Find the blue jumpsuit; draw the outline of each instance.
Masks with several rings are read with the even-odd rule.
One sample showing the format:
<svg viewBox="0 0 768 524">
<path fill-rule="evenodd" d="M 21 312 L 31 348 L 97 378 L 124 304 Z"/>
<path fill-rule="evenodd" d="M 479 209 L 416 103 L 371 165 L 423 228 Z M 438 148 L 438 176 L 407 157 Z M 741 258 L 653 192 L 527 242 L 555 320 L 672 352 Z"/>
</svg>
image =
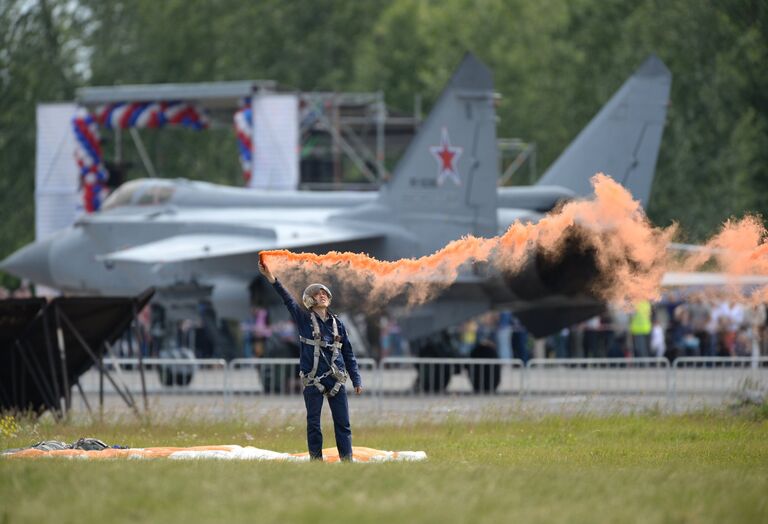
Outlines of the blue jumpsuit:
<svg viewBox="0 0 768 524">
<path fill-rule="evenodd" d="M 300 306 L 278 280 L 275 280 L 274 287 L 281 296 L 297 327 L 300 336 L 309 339 L 313 339 L 313 329 L 311 315 L 316 315 L 322 339 L 329 343 L 333 342 L 333 323 L 331 313 L 325 322 L 315 313 Z M 322 459 L 323 439 L 321 429 L 321 413 L 324 396 L 315 386 L 304 387 L 303 392 L 307 414 L 307 437 L 309 454 L 311 459 Z M 345 389 L 343 385 L 336 395 L 328 398 L 334 424 L 336 443 L 339 454 L 342 459 L 352 459 L 351 427 L 349 417 L 348 402 Z M 342 347 L 335 363 L 339 368 L 348 372 L 354 387 L 358 387 L 362 385 L 357 363 L 354 355 L 343 323 L 336 317 L 339 334 L 342 338 Z M 314 346 L 300 342 L 300 370 L 305 376 L 311 372 L 314 359 Z M 329 370 L 329 365 L 321 354 L 316 373 L 318 377 Z M 321 381 L 328 391 L 334 386 L 336 381 L 331 377 L 327 377 Z M 332 352 L 323 348 L 326 358 L 330 360 Z"/>
</svg>

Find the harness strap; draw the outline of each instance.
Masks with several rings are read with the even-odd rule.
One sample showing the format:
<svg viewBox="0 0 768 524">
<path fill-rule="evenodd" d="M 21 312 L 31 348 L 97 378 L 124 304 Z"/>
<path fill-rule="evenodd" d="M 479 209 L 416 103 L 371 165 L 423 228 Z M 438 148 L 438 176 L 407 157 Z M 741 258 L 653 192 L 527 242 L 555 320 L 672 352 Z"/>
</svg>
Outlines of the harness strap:
<svg viewBox="0 0 768 524">
<path fill-rule="evenodd" d="M 319 344 L 320 347 L 323 348 L 331 349 L 333 348 L 335 343 L 331 343 L 327 342 L 324 340 L 320 339 Z M 315 339 L 310 339 L 303 337 L 299 336 L 300 341 L 306 344 L 310 345 L 314 345 L 316 344 Z"/>
<path fill-rule="evenodd" d="M 329 397 L 335 396 L 347 379 L 347 372 L 339 369 L 335 362 L 339 354 L 342 343 L 339 334 L 336 318 L 332 315 L 332 325 L 334 340 L 331 344 L 321 339 L 321 331 L 315 313 L 311 312 L 310 314 L 313 326 L 313 339 L 309 339 L 299 336 L 300 342 L 314 346 L 313 361 L 313 366 L 310 372 L 306 375 L 299 373 L 304 387 L 314 386 L 323 394 Z M 316 376 L 320 355 L 329 366 L 329 371 L 318 377 Z M 333 377 L 337 382 L 330 390 L 326 392 L 326 387 L 319 381 L 329 376 Z M 332 356 L 329 362 L 326 355 L 322 352 L 321 348 L 332 348 Z"/>
</svg>

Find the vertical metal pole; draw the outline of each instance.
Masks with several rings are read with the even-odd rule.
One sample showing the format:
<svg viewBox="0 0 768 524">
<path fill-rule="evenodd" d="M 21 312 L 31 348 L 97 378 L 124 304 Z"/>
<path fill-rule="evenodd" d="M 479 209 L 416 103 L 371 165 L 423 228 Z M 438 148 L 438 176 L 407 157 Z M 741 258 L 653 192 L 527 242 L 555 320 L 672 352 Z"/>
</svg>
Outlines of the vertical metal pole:
<svg viewBox="0 0 768 524">
<path fill-rule="evenodd" d="M 528 375 L 529 367 L 527 363 L 523 363 L 521 367 L 520 384 L 521 388 L 520 389 L 520 396 L 521 400 L 524 400 L 526 396 L 527 390 L 529 386 L 529 379 Z"/>
<path fill-rule="evenodd" d="M 385 131 L 386 109 L 383 92 L 379 91 L 377 95 L 376 134 L 376 147 L 377 171 L 378 181 L 380 184 L 384 181 L 385 173 L 384 163 L 385 159 Z"/>
<path fill-rule="evenodd" d="M 225 363 L 225 365 L 223 369 L 224 373 L 223 378 L 223 388 L 224 410 L 229 413 L 230 398 L 231 396 L 231 383 L 230 374 L 234 368 L 234 361 L 230 361 L 229 363 Z"/>
<path fill-rule="evenodd" d="M 138 418 L 140 418 L 140 414 L 131 395 L 129 390 L 126 388 L 125 393 L 103 366 L 101 361 L 94 351 L 90 347 L 71 322 L 66 315 L 62 314 L 61 318 L 68 326 L 72 335 L 90 357 L 93 362 L 100 364 L 100 368 L 104 373 L 117 393 L 122 397 L 127 406 L 131 407 Z M 107 344 L 105 340 L 103 344 Z"/>
<path fill-rule="evenodd" d="M 29 359 L 25 353 L 25 349 L 18 338 L 15 342 L 17 348 L 27 370 L 41 395 L 44 397 L 51 409 L 55 410 L 55 415 L 58 421 L 63 417 L 58 392 L 51 390 L 51 386 L 42 372 L 42 366 L 37 360 L 33 351 L 29 351 Z M 22 396 L 24 404 L 27 404 L 27 398 L 26 394 Z M 34 360 L 33 363 L 30 359 Z"/>
<path fill-rule="evenodd" d="M 486 389 L 486 374 L 493 372 L 489 363 L 484 365 L 480 366 L 480 374 L 479 378 L 481 395 L 489 393 L 489 389 Z"/>
<path fill-rule="evenodd" d="M 138 314 L 135 300 L 132 300 L 132 324 L 138 351 L 138 359 L 144 409 L 145 415 L 148 413 L 148 400 L 147 395 L 145 373 L 143 361 L 142 340 L 141 332 L 138 319 Z M 133 347 L 131 342 L 131 337 L 129 332 L 129 349 L 133 354 Z"/>
<path fill-rule="evenodd" d="M 52 380 L 55 393 L 55 401 L 59 406 L 60 411 L 60 402 L 59 393 L 60 389 L 54 362 L 54 354 L 51 345 L 49 323 L 47 312 L 47 308 L 44 308 L 41 313 L 42 317 L 41 320 L 43 324 L 44 337 L 49 363 Z"/>
<path fill-rule="evenodd" d="M 752 358 L 751 363 L 751 367 L 754 371 L 753 372 L 754 378 L 757 379 L 757 375 L 756 371 L 758 367 L 759 363 L 760 349 L 758 339 L 757 328 L 753 325 L 750 332 L 751 334 L 751 356 Z"/>
<path fill-rule="evenodd" d="M 382 415 L 383 385 L 383 366 L 381 366 L 381 362 L 374 361 L 374 369 L 373 367 L 374 375 L 374 379 L 375 380 L 371 381 L 377 385 L 376 389 L 372 392 L 375 397 L 377 409 L 380 417 Z"/>
<path fill-rule="evenodd" d="M 414 130 L 417 130 L 421 122 L 422 118 L 422 99 L 420 94 L 416 94 L 414 97 Z"/>
<path fill-rule="evenodd" d="M 75 381 L 75 385 L 77 388 L 84 403 L 89 414 L 92 415 L 92 410 L 89 402 L 88 401 L 87 397 L 81 385 L 79 380 Z"/>
<path fill-rule="evenodd" d="M 98 354 L 99 361 L 97 365 L 99 370 L 99 414 L 100 420 L 103 420 L 104 406 L 104 375 L 103 368 L 104 370 L 103 359 L 103 354 Z"/>
<path fill-rule="evenodd" d="M 429 377 L 428 386 L 426 389 L 426 393 L 433 393 L 435 390 L 435 382 L 436 378 L 435 373 L 435 365 L 431 362 L 427 364 L 429 371 Z"/>
<path fill-rule="evenodd" d="M 114 147 L 115 161 L 116 163 L 121 162 L 122 158 L 121 130 L 119 126 L 115 128 L 114 134 L 114 138 L 115 142 Z"/>
<path fill-rule="evenodd" d="M 63 332 L 60 322 L 58 305 L 54 303 L 54 316 L 56 324 L 56 332 L 60 358 L 62 373 L 63 386 L 65 397 L 65 416 L 68 416 L 71 405 L 71 393 L 67 373 L 67 367 L 66 350 Z"/>
<path fill-rule="evenodd" d="M 136 128 L 130 128 L 129 133 L 133 140 L 146 171 L 150 178 L 157 178 L 157 173 L 151 160 L 146 150 L 139 134 Z"/>
<path fill-rule="evenodd" d="M 670 404 L 670 407 L 673 412 L 676 411 L 677 399 L 677 372 L 678 368 L 676 359 L 673 365 L 669 368 L 668 383 L 668 396 Z"/>
<path fill-rule="evenodd" d="M 332 99 L 332 113 L 331 124 L 333 128 L 331 131 L 332 146 L 333 175 L 335 184 L 340 184 L 342 177 L 340 146 L 338 138 L 340 136 L 339 111 L 337 99 L 335 94 Z"/>
</svg>

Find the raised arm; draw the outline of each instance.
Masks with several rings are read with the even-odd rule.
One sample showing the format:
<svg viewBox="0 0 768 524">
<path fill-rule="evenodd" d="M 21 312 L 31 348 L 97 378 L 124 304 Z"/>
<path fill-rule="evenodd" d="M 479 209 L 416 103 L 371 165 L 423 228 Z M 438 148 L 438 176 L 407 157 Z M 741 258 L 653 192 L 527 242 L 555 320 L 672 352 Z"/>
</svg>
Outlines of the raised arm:
<svg viewBox="0 0 768 524">
<path fill-rule="evenodd" d="M 281 297 L 294 320 L 298 324 L 299 320 L 303 318 L 304 312 L 300 306 L 293 297 L 282 285 L 276 278 L 270 269 L 269 269 L 260 256 L 258 267 L 263 276 L 270 282 Z"/>
<path fill-rule="evenodd" d="M 271 284 L 275 283 L 276 279 L 272 272 L 266 265 L 264 261 L 260 255 L 259 260 L 258 266 L 259 270 L 262 274 Z"/>
</svg>

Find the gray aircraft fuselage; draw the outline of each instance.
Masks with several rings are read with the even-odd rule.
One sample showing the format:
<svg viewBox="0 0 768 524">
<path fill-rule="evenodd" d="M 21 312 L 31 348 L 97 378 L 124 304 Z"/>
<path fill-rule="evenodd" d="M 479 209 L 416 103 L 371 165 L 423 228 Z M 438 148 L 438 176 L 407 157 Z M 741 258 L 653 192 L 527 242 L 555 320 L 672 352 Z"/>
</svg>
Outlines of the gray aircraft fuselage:
<svg viewBox="0 0 768 524">
<path fill-rule="evenodd" d="M 73 226 L 21 249 L 0 263 L 0 269 L 71 294 L 134 295 L 151 286 L 158 289 L 157 301 L 210 299 L 221 316 L 235 318 L 248 314 L 253 283 L 260 281 L 257 265 L 260 250 L 283 249 L 320 253 L 333 249 L 367 253 L 381 260 L 421 257 L 465 235 L 488 237 L 499 234 L 516 221 L 536 221 L 562 201 L 590 194 L 589 180 L 597 171 L 613 175 L 645 205 L 650 192 L 668 101 L 671 76 L 661 61 L 653 55 L 628 79 L 534 187 L 498 187 L 499 173 L 493 84 L 491 70 L 469 53 L 455 72 L 386 184 L 374 192 L 316 192 L 255 190 L 180 180 L 148 179 L 126 183 L 107 199 L 102 211 L 80 218 Z M 527 305 L 532 324 L 544 318 L 539 335 L 595 314 L 595 300 L 582 300 L 574 283 L 540 274 L 534 261 L 514 280 L 498 275 L 483 279 L 470 271 L 438 300 L 413 314 L 406 336 L 423 335 L 460 322 L 498 304 Z M 576 264 L 590 266 L 589 259 Z"/>
</svg>

